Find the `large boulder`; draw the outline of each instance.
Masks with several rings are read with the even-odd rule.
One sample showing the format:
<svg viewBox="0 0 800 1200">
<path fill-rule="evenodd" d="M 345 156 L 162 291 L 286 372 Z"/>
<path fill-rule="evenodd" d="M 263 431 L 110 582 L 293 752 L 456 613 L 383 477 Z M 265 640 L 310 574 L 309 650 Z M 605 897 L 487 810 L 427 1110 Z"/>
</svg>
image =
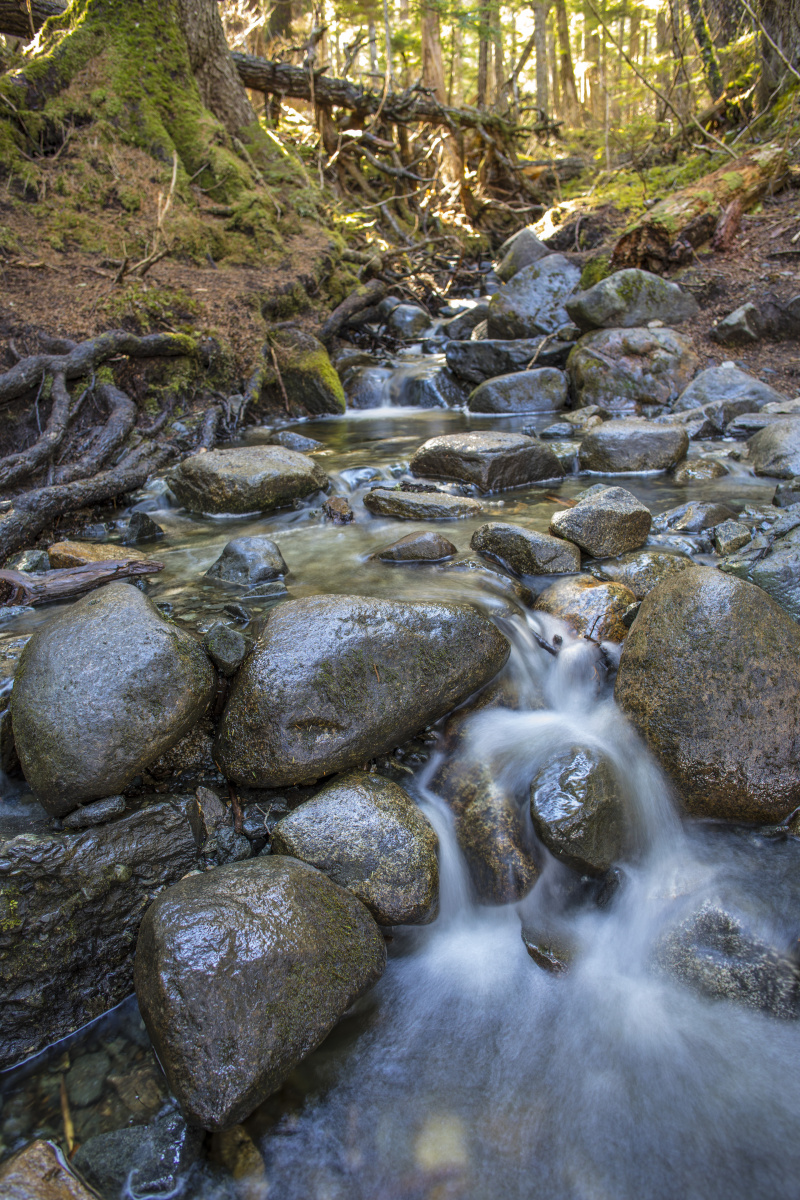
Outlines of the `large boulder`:
<svg viewBox="0 0 800 1200">
<path fill-rule="evenodd" d="M 732 539 L 727 555 L 719 565 L 720 570 L 755 584 L 769 595 L 796 620 L 800 622 L 800 518 L 787 516 L 775 525 L 769 535 L 758 534 L 751 539 L 749 530 L 745 530 L 747 538 L 734 550 L 736 539 Z M 716 537 L 720 537 L 721 525 L 715 532 Z M 721 538 L 717 549 L 722 553 L 722 540 Z"/>
<path fill-rule="evenodd" d="M 501 339 L 530 338 L 537 334 L 551 333 L 570 321 L 564 304 L 578 286 L 581 274 L 580 268 L 561 255 L 551 254 L 539 261 L 521 269 L 492 296 L 489 304 L 488 337 Z"/>
<path fill-rule="evenodd" d="M 800 417 L 789 417 L 772 423 L 755 434 L 748 442 L 748 458 L 756 475 L 788 479 L 800 474 Z"/>
<path fill-rule="evenodd" d="M 549 530 L 552 535 L 570 540 L 593 557 L 600 558 L 612 557 L 642 547 L 647 540 L 652 520 L 649 510 L 626 489 L 614 487 L 592 490 L 573 507 L 555 513 L 551 519 Z"/>
<path fill-rule="evenodd" d="M 555 367 L 539 367 L 486 380 L 469 394 L 468 409 L 475 413 L 520 413 L 561 410 L 566 404 L 568 391 L 566 375 Z"/>
<path fill-rule="evenodd" d="M 472 497 L 456 496 L 433 490 L 429 492 L 405 491 L 401 489 L 376 488 L 364 494 L 363 503 L 365 508 L 374 515 L 406 520 L 446 520 L 461 519 L 478 515 L 482 510 L 482 505 Z"/>
<path fill-rule="evenodd" d="M 273 610 L 254 649 L 235 678 L 217 734 L 214 757 L 229 780 L 260 788 L 312 782 L 333 772 L 356 766 L 396 747 L 430 721 L 438 719 L 495 675 L 508 658 L 509 644 L 496 628 L 468 605 L 431 602 L 406 602 L 324 595 L 286 603 Z"/>
<path fill-rule="evenodd" d="M 186 797 L 159 796 L 139 801 L 121 818 L 77 832 L 58 832 L 50 827 L 42 810 L 7 823 L 0 834 L 0 986 L 4 999 L 2 1032 L 0 1036 L 0 1069 L 9 1067 L 57 1041 L 117 1005 L 132 991 L 134 942 L 143 915 L 157 891 L 176 882 L 197 864 L 197 848 L 185 811 Z"/>
<path fill-rule="evenodd" d="M 626 636 L 627 628 L 623 621 L 624 614 L 636 600 L 634 593 L 622 584 L 600 581 L 589 575 L 579 575 L 556 581 L 541 592 L 534 603 L 534 610 L 548 613 L 564 620 L 576 633 L 593 638 L 597 641 L 610 641 L 621 642 Z"/>
<path fill-rule="evenodd" d="M 45 809 L 53 816 L 65 815 L 82 802 L 119 794 L 151 763 L 181 739 L 203 715 L 213 697 L 214 671 L 204 652 L 190 634 L 167 620 L 137 588 L 125 583 L 113 583 L 57 613 L 31 637 L 20 659 L 11 704 L 15 743 L 25 777 Z"/>
<path fill-rule="evenodd" d="M 740 408 L 738 412 L 731 411 L 728 420 L 742 412 L 756 412 L 766 404 L 785 401 L 787 397 L 733 364 L 733 362 L 719 367 L 708 368 L 698 373 L 676 400 L 673 407 L 675 412 L 687 411 L 718 402 L 744 402 L 747 407 Z"/>
<path fill-rule="evenodd" d="M 573 395 L 578 406 L 597 405 L 609 411 L 631 410 L 640 405 L 668 404 L 682 393 L 698 369 L 700 361 L 687 339 L 668 328 L 601 329 L 584 335 L 570 353 L 567 365 Z"/>
<path fill-rule="evenodd" d="M 429 821 L 404 789 L 389 779 L 362 771 L 354 771 L 330 784 L 281 820 L 272 833 L 272 853 L 290 855 L 317 868 L 358 897 L 380 925 L 421 924 L 434 920 L 438 906 L 438 839 Z"/>
<path fill-rule="evenodd" d="M 693 567 L 664 581 L 645 597 L 625 643 L 614 694 L 674 782 L 687 811 L 698 815 L 759 822 L 780 820 L 800 804 L 800 628 L 765 592 L 749 583 L 707 567 Z"/>
<path fill-rule="evenodd" d="M 431 328 L 431 319 L 428 313 L 419 306 L 411 304 L 399 304 L 393 308 L 386 322 L 386 333 L 400 340 L 412 340 L 420 337 Z"/>
<path fill-rule="evenodd" d="M 564 366 L 573 343 L 538 336 L 530 339 L 518 339 L 506 340 L 488 339 L 448 342 L 445 348 L 445 356 L 449 368 L 458 378 L 477 385 L 488 379 L 525 370 L 533 360 L 537 366 Z"/>
<path fill-rule="evenodd" d="M 580 444 L 579 457 L 580 465 L 583 470 L 605 473 L 665 470 L 685 458 L 689 445 L 689 439 L 685 430 L 679 426 L 661 425 L 641 420 L 615 420 L 603 423 L 585 433 Z"/>
<path fill-rule="evenodd" d="M 518 575 L 559 574 L 580 572 L 581 553 L 577 546 L 560 538 L 504 522 L 491 522 L 481 526 L 472 536 L 470 546 L 483 557 Z"/>
<path fill-rule="evenodd" d="M 288 569 L 277 544 L 265 535 L 234 538 L 225 545 L 219 557 L 206 572 L 206 577 L 241 586 L 251 587 L 258 583 L 279 578 L 287 574 Z"/>
<path fill-rule="evenodd" d="M 530 789 L 531 816 L 536 834 L 553 855 L 579 871 L 601 876 L 625 856 L 630 847 L 629 819 L 623 795 L 611 763 L 595 749 L 577 746 L 557 755 L 537 772 Z"/>
<path fill-rule="evenodd" d="M 694 561 L 686 555 L 677 551 L 643 549 L 643 550 L 625 553 L 615 558 L 588 564 L 586 569 L 597 578 L 623 584 L 640 600 L 662 581 L 691 567 Z"/>
<path fill-rule="evenodd" d="M 523 268 L 537 262 L 553 252 L 540 240 L 531 227 L 525 227 L 505 243 L 501 250 L 503 256 L 496 269 L 497 276 L 503 282 L 507 282 Z"/>
<path fill-rule="evenodd" d="M 605 278 L 567 302 L 566 309 L 571 319 L 582 330 L 607 327 L 629 327 L 646 325 L 651 320 L 658 319 L 668 325 L 677 324 L 696 316 L 699 310 L 696 300 L 676 284 L 641 269 L 632 268 L 619 271 Z"/>
<path fill-rule="evenodd" d="M 280 373 L 271 368 L 264 373 L 260 394 L 254 406 L 254 411 L 272 412 L 287 409 L 294 417 L 328 414 L 338 415 L 345 411 L 345 395 L 341 381 L 324 345 L 310 333 L 293 326 L 278 326 L 271 330 L 271 342 Z"/>
<path fill-rule="evenodd" d="M 319 464 L 304 454 L 281 447 L 268 445 L 211 451 L 192 455 L 166 474 L 170 487 L 182 505 L 193 512 L 222 513 L 234 514 L 269 511 L 290 505 L 293 500 L 308 496 L 327 486 L 329 478 Z"/>
<path fill-rule="evenodd" d="M 349 1006 L 382 976 L 386 955 L 383 937 L 369 912 L 352 894 L 303 862 L 271 854 L 188 877 L 161 895 L 149 909 L 140 929 L 136 952 L 135 983 L 140 1010 L 171 1089 L 191 1124 L 220 1131 L 241 1122 L 281 1084 L 296 1064 L 321 1043 Z"/>
<path fill-rule="evenodd" d="M 417 450 L 409 463 L 413 475 L 475 484 L 482 492 L 494 492 L 548 479 L 560 478 L 564 472 L 551 448 L 524 434 L 489 431 L 441 435 L 430 439 Z"/>
</svg>

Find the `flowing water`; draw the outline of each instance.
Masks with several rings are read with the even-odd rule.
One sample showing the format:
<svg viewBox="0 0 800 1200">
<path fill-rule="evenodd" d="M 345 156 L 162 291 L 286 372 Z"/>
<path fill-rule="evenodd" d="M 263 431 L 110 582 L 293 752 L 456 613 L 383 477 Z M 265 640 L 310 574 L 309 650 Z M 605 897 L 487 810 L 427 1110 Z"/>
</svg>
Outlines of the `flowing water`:
<svg viewBox="0 0 800 1200">
<path fill-rule="evenodd" d="M 660 933 L 677 908 L 720 897 L 755 914 L 773 943 L 791 937 L 790 886 L 798 859 L 781 857 L 783 843 L 762 834 L 679 820 L 664 777 L 614 705 L 604 663 L 596 648 L 553 620 L 521 608 L 502 578 L 487 570 L 367 564 L 369 552 L 425 524 L 370 518 L 358 501 L 370 481 L 401 478 L 413 449 L 432 434 L 470 428 L 518 428 L 532 419 L 473 418 L 459 412 L 389 409 L 305 424 L 300 431 L 324 441 L 329 451 L 321 460 L 358 514 L 354 524 L 337 528 L 321 521 L 318 501 L 266 519 L 198 519 L 172 508 L 157 482 L 137 499 L 165 529 L 164 572 L 149 586 L 152 597 L 194 630 L 206 630 L 233 597 L 201 576 L 233 535 L 267 531 L 278 541 L 291 572 L 286 584 L 291 597 L 323 592 L 471 599 L 498 621 L 513 645 L 508 671 L 518 694 L 518 710 L 494 709 L 473 715 L 459 752 L 487 765 L 505 792 L 523 804 L 534 772 L 561 750 L 580 743 L 606 755 L 628 800 L 638 851 L 605 889 L 579 877 L 538 848 L 539 880 L 524 902 L 492 907 L 477 904 L 454 834 L 450 809 L 436 793 L 438 751 L 406 783 L 437 830 L 440 842 L 441 912 L 431 926 L 394 930 L 385 977 L 245 1125 L 265 1165 L 235 1182 L 220 1165 L 190 1173 L 175 1195 L 281 1200 L 530 1200 L 791 1199 L 800 1195 L 800 1151 L 795 1129 L 800 1111 L 800 1026 L 736 1005 L 699 996 L 658 969 L 653 954 Z M 95 1053 L 108 1076 L 78 1115 L 77 1139 L 149 1117 L 167 1098 L 136 1011 L 130 1003 L 1 1080 L 0 1134 L 7 1151 L 35 1135 L 63 1137 L 58 1081 L 67 1066 Z M 681 490 L 661 475 L 620 480 L 656 512 L 692 498 L 768 504 L 773 488 L 731 463 L 731 475 Z M 468 558 L 470 533 L 486 520 L 514 520 L 544 531 L 556 505 L 539 489 L 487 498 L 481 518 L 438 526 Z M 556 975 L 538 967 L 526 950 L 522 930 L 569 944 L 570 968 Z M 46 610 L 3 627 L 0 652 L 11 663 L 28 633 L 49 617 Z M 759 864 L 770 854 L 772 888 L 787 886 L 785 904 L 765 904 Z M 553 658 L 536 641 L 560 631 L 562 651 Z M 135 1082 L 142 1110 L 125 1106 L 125 1080 Z M 570 497 L 587 484 L 575 477 L 558 494 Z M 696 550 L 691 538 L 652 540 Z M 130 1200 L 145 1195 L 132 1177 L 125 1191 Z M 153 1091 L 150 1110 L 143 1104 L 144 1080 Z M 256 618 L 276 600 L 253 604 Z"/>
</svg>

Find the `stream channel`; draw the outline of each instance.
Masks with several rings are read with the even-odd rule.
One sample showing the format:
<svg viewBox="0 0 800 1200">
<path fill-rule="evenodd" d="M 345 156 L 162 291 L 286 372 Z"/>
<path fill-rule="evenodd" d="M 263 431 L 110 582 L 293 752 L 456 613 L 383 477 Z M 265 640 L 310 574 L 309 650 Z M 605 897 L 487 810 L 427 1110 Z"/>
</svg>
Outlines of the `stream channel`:
<svg viewBox="0 0 800 1200">
<path fill-rule="evenodd" d="M 675 897 L 702 900 L 724 894 L 728 905 L 756 912 L 774 945 L 790 937 L 769 889 L 797 891 L 798 859 L 772 834 L 679 817 L 665 777 L 616 708 L 598 648 L 556 620 L 520 605 L 508 577 L 489 569 L 458 570 L 475 528 L 489 520 L 511 521 L 545 532 L 557 506 L 548 487 L 488 496 L 479 517 L 435 525 L 459 547 L 455 565 L 367 563 L 373 551 L 426 524 L 371 517 L 360 501 L 371 482 L 403 479 L 412 451 L 434 434 L 480 429 L 516 430 L 553 423 L 554 415 L 481 418 L 456 410 L 385 407 L 292 426 L 326 445 L 319 461 L 356 512 L 354 523 L 336 527 L 322 518 L 320 497 L 266 518 L 199 518 L 176 508 L 158 480 L 135 499 L 167 532 L 154 555 L 166 565 L 146 589 L 179 622 L 202 634 L 236 595 L 202 576 L 231 537 L 259 532 L 275 538 L 290 569 L 286 585 L 292 599 L 324 592 L 392 597 L 466 599 L 496 620 L 513 645 L 508 671 L 520 707 L 479 712 L 470 726 L 471 750 L 521 800 L 537 767 L 576 742 L 602 750 L 631 800 L 641 851 L 605 890 L 588 883 L 540 849 L 538 882 L 523 902 L 492 907 L 476 903 L 447 807 L 431 785 L 440 755 L 434 740 L 404 764 L 401 779 L 433 823 L 440 841 L 440 915 L 430 926 L 394 929 L 383 978 L 245 1125 L 259 1153 L 254 1164 L 215 1134 L 204 1160 L 167 1191 L 143 1190 L 132 1176 L 121 1194 L 283 1200 L 530 1200 L 746 1200 L 800 1196 L 800 1025 L 695 993 L 654 966 L 654 947 Z M 5 1154 L 37 1136 L 64 1142 L 60 1088 L 64 1070 L 84 1061 L 89 1101 L 73 1110 L 76 1140 L 150 1119 L 170 1102 L 133 999 L 0 1079 L 0 1133 Z M 616 477 L 656 514 L 687 500 L 720 500 L 734 507 L 770 503 L 774 486 L 726 457 L 727 476 L 678 488 L 666 474 Z M 545 929 L 570 945 L 570 967 L 560 974 L 542 970 L 527 952 L 521 931 Z M 53 611 L 46 608 L 2 626 L 0 656 L 11 663 L 24 639 Z M 31 800 L 21 794 L 0 805 L 3 827 L 31 816 Z M 689 535 L 653 534 L 649 546 L 668 545 L 698 556 L 698 541 Z M 562 500 L 603 479 L 574 475 L 557 488 Z M 759 844 L 771 837 L 772 871 L 759 875 Z M 731 443 L 693 443 L 691 455 L 729 451 Z M 544 652 L 533 635 L 564 639 L 557 657 Z M 253 604 L 251 627 L 282 597 L 278 595 Z M 525 579 L 537 591 L 552 580 Z"/>
</svg>

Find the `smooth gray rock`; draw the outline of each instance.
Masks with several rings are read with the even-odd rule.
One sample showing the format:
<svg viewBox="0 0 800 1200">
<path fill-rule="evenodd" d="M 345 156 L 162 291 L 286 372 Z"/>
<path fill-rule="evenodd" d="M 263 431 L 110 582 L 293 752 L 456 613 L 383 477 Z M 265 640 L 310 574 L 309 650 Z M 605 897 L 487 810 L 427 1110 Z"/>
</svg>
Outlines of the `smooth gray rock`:
<svg viewBox="0 0 800 1200">
<path fill-rule="evenodd" d="M 148 1124 L 113 1130 L 90 1138 L 77 1148 L 73 1161 L 76 1168 L 87 1182 L 103 1196 L 120 1196 L 130 1189 L 133 1195 L 177 1195 L 185 1181 L 184 1177 L 191 1164 L 201 1155 L 203 1136 L 199 1129 L 189 1127 L 181 1114 L 173 1110 L 164 1113 Z"/>
<path fill-rule="evenodd" d="M 539 261 L 521 269 L 491 297 L 489 306 L 488 337 L 502 339 L 525 338 L 553 332 L 568 321 L 565 303 L 579 285 L 581 269 L 561 255 L 551 254 Z"/>
<path fill-rule="evenodd" d="M 281 446 L 285 448 L 303 453 L 310 453 L 324 448 L 324 443 L 290 430 L 282 430 L 271 435 L 270 444 Z"/>
<path fill-rule="evenodd" d="M 252 644 L 241 632 L 222 622 L 216 622 L 205 635 L 203 641 L 204 648 L 214 664 L 225 676 L 233 675 L 244 659 Z"/>
<path fill-rule="evenodd" d="M 693 458 L 678 465 L 673 473 L 673 482 L 680 485 L 720 478 L 728 474 L 727 468 L 718 459 L 708 458 Z"/>
<path fill-rule="evenodd" d="M 539 367 L 564 367 L 573 343 L 561 342 L 535 337 L 528 339 L 508 340 L 488 339 L 448 342 L 445 348 L 445 356 L 449 368 L 457 378 L 476 385 L 489 379 L 527 369 L 531 363 Z"/>
<path fill-rule="evenodd" d="M 77 832 L 54 832 L 45 821 L 33 818 L 0 832 L 0 988 L 4 997 L 2 1030 L 0 1034 L 0 1068 L 9 1067 L 70 1033 L 117 1005 L 132 991 L 134 943 L 141 918 L 157 891 L 176 882 L 197 865 L 197 850 L 181 798 L 158 795 L 121 818 Z"/>
<path fill-rule="evenodd" d="M 438 909 L 438 840 L 430 823 L 405 790 L 391 780 L 361 770 L 341 776 L 281 820 L 273 830 L 272 853 L 288 855 L 313 865 L 352 893 L 368 908 L 379 925 L 423 924 L 434 920 Z"/>
<path fill-rule="evenodd" d="M 494 492 L 563 476 L 563 469 L 549 447 L 523 434 L 488 431 L 441 435 L 430 439 L 417 450 L 410 460 L 410 471 L 417 476 L 475 484 L 482 492 Z"/>
<path fill-rule="evenodd" d="M 262 856 L 184 879 L 160 895 L 147 911 L 137 942 L 135 980 L 139 1007 L 168 1082 L 190 1124 L 219 1131 L 240 1123 L 281 1084 L 296 1064 L 321 1043 L 349 1006 L 381 977 L 387 957 L 382 935 L 369 912 L 354 896 L 308 865 L 282 856 Z"/>
<path fill-rule="evenodd" d="M 554 856 L 579 871 L 595 875 L 605 874 L 615 863 L 626 857 L 631 845 L 630 823 L 623 795 L 611 764 L 594 749 L 575 747 L 559 754 L 536 774 L 529 793 L 531 816 L 537 836 Z"/>
<path fill-rule="evenodd" d="M 426 408 L 437 408 L 458 407 L 464 404 L 468 392 L 446 368 L 424 373 L 418 373 L 401 377 L 396 395 L 392 393 L 392 400 L 399 405 Z"/>
<path fill-rule="evenodd" d="M 638 420 L 612 420 L 590 429 L 581 440 L 579 458 L 581 469 L 604 473 L 667 470 L 685 457 L 690 443 L 685 430 L 679 427 Z"/>
<path fill-rule="evenodd" d="M 99 800 L 84 806 L 80 806 L 76 809 L 62 818 L 62 826 L 67 831 L 83 829 L 102 824 L 111 819 L 119 816 L 126 811 L 126 802 L 125 797 L 118 795 Z"/>
<path fill-rule="evenodd" d="M 312 782 L 331 773 L 359 765 L 398 746 L 432 720 L 438 719 L 495 675 L 508 658 L 509 644 L 494 626 L 468 605 L 427 602 L 398 602 L 351 596 L 317 596 L 286 603 L 272 610 L 255 647 L 234 680 L 215 741 L 215 760 L 231 781 L 256 787 L 275 787 Z"/>
<path fill-rule="evenodd" d="M 489 306 L 488 300 L 479 302 L 461 312 L 443 323 L 442 330 L 446 338 L 456 341 L 469 338 L 472 332 L 481 322 L 485 322 L 488 316 Z"/>
<path fill-rule="evenodd" d="M 800 474 L 800 417 L 791 417 L 779 420 L 756 433 L 748 442 L 748 458 L 756 475 L 790 479 Z"/>
<path fill-rule="evenodd" d="M 370 559 L 374 561 L 389 562 L 443 561 L 457 553 L 457 547 L 442 535 L 434 531 L 425 531 L 407 535 L 371 555 Z"/>
<path fill-rule="evenodd" d="M 180 503 L 190 511 L 214 513 L 245 513 L 271 510 L 288 506 L 293 500 L 311 495 L 327 486 L 329 478 L 317 462 L 293 450 L 269 445 L 210 451 L 192 455 L 166 473 L 165 477 Z"/>
<path fill-rule="evenodd" d="M 756 412 L 766 404 L 784 401 L 788 398 L 733 364 L 709 368 L 698 373 L 674 403 L 673 410 L 679 412 L 699 408 L 713 402 L 746 402 L 746 407 L 741 408 L 738 412 Z M 730 412 L 727 421 L 739 413 Z"/>
<path fill-rule="evenodd" d="M 452 496 L 441 492 L 411 492 L 386 488 L 378 488 L 366 493 L 363 499 L 364 507 L 374 515 L 391 517 L 403 520 L 452 520 L 475 516 L 483 510 L 479 502 L 469 497 Z"/>
<path fill-rule="evenodd" d="M 220 556 L 206 573 L 206 577 L 241 586 L 251 587 L 258 583 L 282 577 L 288 573 L 288 569 L 277 544 L 265 535 L 253 535 L 233 539 L 226 544 Z"/>
<path fill-rule="evenodd" d="M 755 584 L 770 596 L 796 621 L 800 621 L 800 534 L 797 530 L 800 525 L 800 520 L 795 527 L 782 532 L 780 524 L 766 536 L 760 533 L 750 539 L 750 530 L 746 530 L 749 539 L 738 548 L 730 550 L 727 555 L 719 564 L 720 570 L 726 573 Z"/>
<path fill-rule="evenodd" d="M 726 505 L 714 502 L 692 501 L 669 510 L 659 515 L 653 522 L 653 532 L 672 530 L 684 533 L 697 534 L 729 520 L 735 519 L 735 513 Z"/>
<path fill-rule="evenodd" d="M 643 549 L 638 551 L 624 553 L 615 558 L 587 564 L 585 569 L 596 577 L 623 584 L 632 591 L 639 601 L 656 586 L 664 580 L 687 569 L 693 565 L 693 560 L 686 555 L 679 552 Z"/>
<path fill-rule="evenodd" d="M 568 393 L 567 379 L 564 372 L 552 367 L 541 367 L 486 380 L 470 393 L 468 401 L 469 411 L 477 413 L 520 413 L 561 410 L 566 405 Z"/>
<path fill-rule="evenodd" d="M 783 819 L 800 804 L 800 627 L 763 590 L 714 568 L 695 566 L 661 583 L 646 596 L 624 643 L 615 689 L 616 701 L 632 721 L 674 783 L 685 808 L 694 815 L 764 823 Z"/>
<path fill-rule="evenodd" d="M 418 337 L 429 330 L 431 326 L 431 320 L 427 312 L 418 306 L 402 303 L 393 308 L 386 321 L 386 332 L 392 336 L 402 340 L 409 340 Z"/>
<path fill-rule="evenodd" d="M 483 557 L 518 575 L 560 574 L 580 571 L 581 556 L 578 547 L 562 539 L 511 524 L 492 522 L 480 527 L 472 536 L 470 546 Z"/>
<path fill-rule="evenodd" d="M 538 237 L 532 228 L 525 227 L 507 243 L 507 247 L 500 262 L 496 268 L 495 273 L 502 282 L 507 282 L 523 268 L 532 264 L 553 253 Z"/>
<path fill-rule="evenodd" d="M 596 328 L 643 326 L 656 318 L 670 326 L 695 317 L 699 311 L 696 300 L 676 284 L 641 269 L 631 268 L 618 271 L 566 302 L 566 308 L 570 317 L 580 329 L 585 331 Z"/>
<path fill-rule="evenodd" d="M 570 353 L 567 366 L 574 402 L 579 406 L 596 405 L 609 412 L 634 409 L 640 405 L 667 404 L 676 399 L 685 389 L 700 365 L 700 360 L 685 337 L 668 328 L 599 329 L 582 336 Z"/>
<path fill-rule="evenodd" d="M 620 487 L 602 488 L 580 499 L 577 505 L 554 514 L 549 527 L 551 535 L 569 539 L 595 558 L 607 558 L 640 548 L 647 541 L 652 519 L 649 510 L 628 491 Z"/>
<path fill-rule="evenodd" d="M 755 343 L 760 339 L 764 331 L 763 321 L 757 307 L 751 303 L 746 303 L 735 310 L 716 324 L 711 330 L 709 336 L 719 344 L 726 346 L 737 346 Z"/>
<path fill-rule="evenodd" d="M 800 503 L 800 477 L 794 477 L 786 483 L 777 485 L 773 498 L 773 505 L 784 508 Z"/>
<path fill-rule="evenodd" d="M 207 657 L 189 633 L 165 619 L 141 591 L 125 583 L 112 583 L 57 613 L 34 633 L 20 657 L 11 703 L 15 743 L 25 777 L 45 809 L 53 816 L 63 816 L 81 803 L 122 793 L 132 779 L 182 738 L 203 715 L 213 697 L 214 673 Z"/>
</svg>

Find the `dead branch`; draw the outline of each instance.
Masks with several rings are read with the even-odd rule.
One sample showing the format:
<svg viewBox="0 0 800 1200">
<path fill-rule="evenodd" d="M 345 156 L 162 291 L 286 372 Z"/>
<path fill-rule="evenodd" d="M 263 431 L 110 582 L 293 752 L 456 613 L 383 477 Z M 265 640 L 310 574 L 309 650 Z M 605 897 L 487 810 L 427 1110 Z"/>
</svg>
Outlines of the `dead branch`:
<svg viewBox="0 0 800 1200">
<path fill-rule="evenodd" d="M 110 384 L 101 384 L 96 388 L 97 397 L 110 407 L 109 416 L 90 448 L 80 458 L 56 471 L 54 480 L 55 484 L 64 484 L 87 477 L 100 469 L 117 449 L 123 445 L 135 424 L 137 413 L 137 407 L 124 392 Z"/>
<path fill-rule="evenodd" d="M 0 606 L 36 606 L 77 596 L 115 580 L 154 574 L 163 569 L 163 563 L 150 560 L 124 558 L 121 554 L 120 559 L 87 564 L 77 567 L 32 574 L 9 569 L 0 570 Z"/>
<path fill-rule="evenodd" d="M 52 388 L 52 406 L 44 432 L 32 446 L 20 452 L 11 454 L 0 460 L 0 486 L 8 487 L 28 477 L 51 459 L 61 444 L 69 424 L 70 416 L 70 398 L 66 387 L 64 373 L 60 372 L 53 377 Z"/>
<path fill-rule="evenodd" d="M 348 297 L 332 312 L 320 330 L 317 336 L 323 344 L 328 344 L 348 322 L 350 318 L 363 310 L 379 303 L 385 295 L 387 290 L 385 284 L 379 280 L 373 279 L 365 286 L 363 290 Z"/>
</svg>

